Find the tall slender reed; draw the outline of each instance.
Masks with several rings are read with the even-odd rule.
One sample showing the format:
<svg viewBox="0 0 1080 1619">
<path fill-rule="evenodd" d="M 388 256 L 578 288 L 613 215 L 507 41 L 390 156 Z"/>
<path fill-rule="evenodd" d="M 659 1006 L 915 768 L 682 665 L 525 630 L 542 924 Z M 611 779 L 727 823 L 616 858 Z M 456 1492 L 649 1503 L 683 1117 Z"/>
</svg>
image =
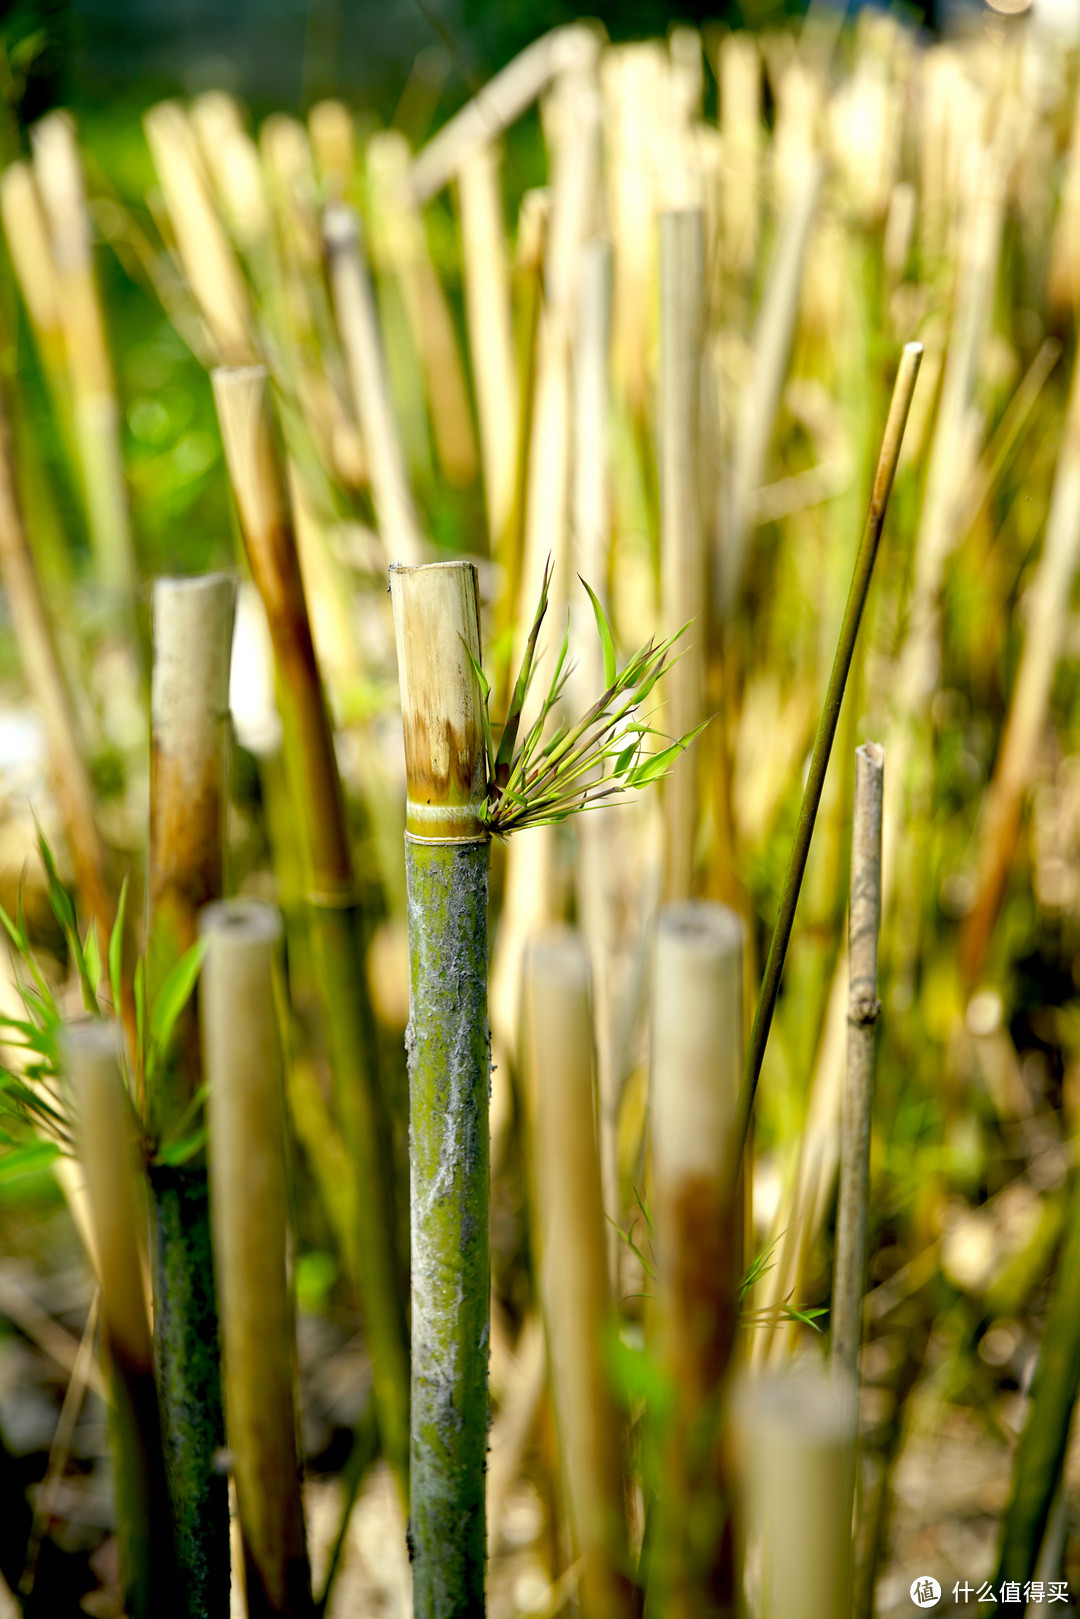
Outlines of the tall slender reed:
<svg viewBox="0 0 1080 1619">
<path fill-rule="evenodd" d="M 230 901 L 208 906 L 200 916 L 200 931 L 207 944 L 200 985 L 200 1012 L 206 1078 L 214 1253 L 220 1290 L 227 1423 L 244 1557 L 244 1582 L 249 1619 L 280 1615 L 303 1619 L 312 1612 L 296 1427 L 296 1358 L 294 1317 L 286 1266 L 288 1192 L 283 1064 L 275 981 L 275 959 L 283 937 L 279 913 L 252 902 Z"/>
<path fill-rule="evenodd" d="M 665 676 L 664 722 L 673 735 L 681 736 L 700 724 L 704 702 L 707 572 L 701 505 L 701 461 L 700 428 L 705 311 L 705 255 L 704 214 L 699 208 L 664 211 L 660 217 L 660 377 L 658 422 L 661 506 L 661 561 L 664 632 L 669 635 L 694 618 L 681 656 Z M 664 785 L 665 849 L 665 896 L 670 902 L 690 898 L 694 865 L 697 793 L 697 755 L 689 749 L 677 762 Z"/>
<path fill-rule="evenodd" d="M 489 1254 L 489 1163 L 488 1108 L 490 1057 L 487 1002 L 487 916 L 490 837 L 477 815 L 486 790 L 483 703 L 471 660 L 481 658 L 476 567 L 462 562 L 390 569 L 404 734 L 407 790 L 406 852 L 411 985 L 409 1030 L 412 1278 L 412 1430 L 410 1537 L 416 1619 L 463 1619 L 484 1613 L 485 1512 L 484 1475 L 488 1428 Z"/>
<path fill-rule="evenodd" d="M 307 917 L 319 991 L 337 1115 L 348 1148 L 356 1182 L 358 1281 L 382 1447 L 404 1490 L 408 1474 L 408 1356 L 403 1265 L 399 1259 L 387 1106 L 379 1085 L 375 1031 L 365 967 L 365 927 L 356 894 L 342 790 L 329 717 L 315 653 L 292 525 L 284 494 L 266 397 L 267 379 L 262 367 L 215 371 L 213 381 L 228 466 L 238 506 L 248 560 L 265 609 L 276 662 L 290 790 L 302 833 Z"/>
<path fill-rule="evenodd" d="M 548 1355 L 574 1549 L 581 1560 L 578 1601 L 586 1619 L 628 1619 L 634 1610 L 626 1574 L 627 1544 L 621 1469 L 622 1434 L 606 1367 L 606 1337 L 613 1325 L 604 1224 L 594 1091 L 588 959 L 582 942 L 575 933 L 554 931 L 538 936 L 526 949 L 523 966 L 524 1061 L 530 1076 L 532 1150 L 539 1273 L 547 1333 Z"/>
<path fill-rule="evenodd" d="M 670 1390 L 671 1414 L 662 1445 L 661 1506 L 649 1584 L 662 1601 L 657 1611 L 677 1617 L 729 1609 L 733 1602 L 733 1543 L 729 1493 L 719 1458 L 720 1402 L 737 1323 L 738 1287 L 743 1268 L 743 1233 L 729 1181 L 742 1050 L 743 926 L 735 912 L 714 903 L 693 902 L 663 907 L 657 922 L 652 993 L 652 1048 L 649 1108 L 655 1236 L 658 1347 Z"/>
<path fill-rule="evenodd" d="M 853 1386 L 808 1369 L 796 1375 L 771 1376 L 746 1384 L 739 1391 L 733 1407 L 741 1487 L 749 1529 L 757 1543 L 759 1586 L 755 1608 L 761 1619 L 848 1619 L 850 1612 L 852 1514 L 857 1426 L 857 1408 Z"/>
<path fill-rule="evenodd" d="M 831 1322 L 832 1362 L 855 1379 L 862 1333 L 862 1305 L 866 1285 L 870 1131 L 874 1080 L 876 1028 L 880 1010 L 877 994 L 877 962 L 881 901 L 881 834 L 884 750 L 869 742 L 856 749 L 855 802 L 852 839 L 849 950 L 848 1055 L 842 1118 L 839 1203 Z"/>
<path fill-rule="evenodd" d="M 147 972 L 147 1001 L 153 1006 L 171 970 L 198 939 L 198 911 L 223 895 L 228 791 L 229 675 L 236 582 L 223 574 L 198 578 L 158 580 L 154 587 Z M 206 1157 L 201 1153 L 178 1166 L 157 1159 L 149 1171 L 153 1218 L 154 1336 L 168 1475 L 173 1502 L 180 1569 L 190 1614 L 212 1618 L 229 1612 L 229 1523 L 227 1481 L 213 1460 L 225 1442 Z M 194 996 L 180 1013 L 149 1099 L 151 1129 L 159 1141 L 198 1124 L 203 1074 L 197 1007 Z"/>
<path fill-rule="evenodd" d="M 72 1086 L 76 1118 L 76 1138 L 101 1293 L 102 1336 L 110 1387 L 122 1577 L 130 1619 L 188 1619 L 178 1591 L 171 1517 L 153 1369 L 153 1350 L 144 1284 L 146 1210 L 135 1119 L 120 1067 L 120 1026 L 112 1021 L 92 1020 L 70 1026 L 63 1035 L 62 1061 Z"/>
</svg>

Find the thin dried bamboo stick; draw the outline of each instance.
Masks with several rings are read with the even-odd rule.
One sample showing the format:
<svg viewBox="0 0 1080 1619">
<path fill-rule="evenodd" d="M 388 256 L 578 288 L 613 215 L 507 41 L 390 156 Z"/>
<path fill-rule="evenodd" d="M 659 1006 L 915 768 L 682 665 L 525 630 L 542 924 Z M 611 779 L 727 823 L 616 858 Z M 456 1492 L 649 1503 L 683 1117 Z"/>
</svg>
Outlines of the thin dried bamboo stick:
<svg viewBox="0 0 1080 1619">
<path fill-rule="evenodd" d="M 286 1614 L 294 1619 L 311 1614 L 310 1578 L 300 1486 L 300 1460 L 296 1429 L 296 1358 L 294 1318 L 286 1267 L 288 1190 L 283 1063 L 275 984 L 275 961 L 282 939 L 281 919 L 274 909 L 252 902 L 230 901 L 206 907 L 200 918 L 200 934 L 208 942 L 200 983 L 200 1013 L 208 1091 L 207 1109 L 214 1249 L 220 1295 L 227 1426 L 243 1545 L 245 1592 L 250 1619 Z"/>
<path fill-rule="evenodd" d="M 551 1377 L 574 1548 L 581 1560 L 579 1598 L 584 1619 L 629 1619 L 633 1606 L 626 1576 L 627 1550 L 622 1485 L 620 1421 L 605 1369 L 605 1337 L 612 1324 L 595 1108 L 588 961 L 581 939 L 568 930 L 539 935 L 525 951 L 523 1004 L 524 1036 L 534 1106 L 531 1127 L 536 1205 L 536 1241 Z"/>
<path fill-rule="evenodd" d="M 856 750 L 855 800 L 852 841 L 849 952 L 848 1054 L 842 1120 L 837 1240 L 831 1318 L 832 1362 L 855 1380 L 862 1335 L 863 1298 L 866 1290 L 870 1133 L 874 1078 L 876 1028 L 880 1010 L 877 994 L 877 960 L 881 897 L 881 828 L 884 752 L 876 743 L 866 743 Z"/>
<path fill-rule="evenodd" d="M 347 366 L 353 401 L 361 425 L 379 528 L 387 558 L 410 566 L 418 564 L 424 550 L 424 541 L 408 483 L 403 449 L 390 395 L 371 286 L 360 248 L 359 221 L 354 213 L 341 205 L 326 209 L 323 224 L 336 319 Z"/>
</svg>

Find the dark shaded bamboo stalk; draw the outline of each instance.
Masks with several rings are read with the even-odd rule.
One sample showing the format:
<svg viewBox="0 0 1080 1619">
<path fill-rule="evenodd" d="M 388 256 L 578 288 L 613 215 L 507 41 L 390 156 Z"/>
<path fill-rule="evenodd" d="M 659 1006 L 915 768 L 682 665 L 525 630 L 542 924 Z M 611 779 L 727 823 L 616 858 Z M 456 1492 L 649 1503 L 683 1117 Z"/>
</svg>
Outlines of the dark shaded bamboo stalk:
<svg viewBox="0 0 1080 1619">
<path fill-rule="evenodd" d="M 630 1619 L 635 1610 L 627 1574 L 628 1553 L 621 1468 L 622 1426 L 606 1370 L 606 1338 L 614 1323 L 607 1259 L 593 1075 L 593 1039 L 588 960 L 582 940 L 568 929 L 539 935 L 526 949 L 523 977 L 523 1058 L 530 1072 L 532 1154 L 536 1205 L 536 1241 L 553 1392 L 574 1548 L 581 1561 L 578 1600 L 584 1619 Z"/>
<path fill-rule="evenodd" d="M 303 840 L 307 883 L 307 916 L 334 1089 L 335 1107 L 355 1175 L 359 1287 L 383 1452 L 405 1490 L 409 1466 L 408 1433 L 409 1368 L 403 1264 L 397 1250 L 390 1136 L 386 1107 L 378 1083 L 376 1038 L 365 967 L 365 928 L 356 896 L 342 791 L 328 712 L 315 655 L 294 536 L 277 464 L 267 401 L 265 369 L 217 370 L 213 375 L 216 402 L 250 567 L 264 605 L 274 648 L 291 791 Z"/>
<path fill-rule="evenodd" d="M 663 1439 L 661 1501 L 650 1572 L 650 1606 L 673 1619 L 731 1611 L 735 1602 L 731 1504 L 720 1453 L 720 1402 L 737 1323 L 739 1282 L 743 1268 L 743 1222 L 730 1214 L 729 1168 L 742 1049 L 743 926 L 735 912 L 714 903 L 692 902 L 664 907 L 658 918 L 653 979 L 650 1102 L 659 1350 L 673 1400 L 669 1428 Z"/>
<path fill-rule="evenodd" d="M 408 796 L 406 844 L 410 954 L 410 1019 L 409 1030 L 412 1278 L 412 1444 L 409 1536 L 416 1619 L 476 1619 L 484 1613 L 485 1513 L 490 1308 L 488 1103 L 491 1058 L 487 1003 L 487 917 L 490 838 L 476 815 L 486 787 L 481 693 L 467 653 L 479 661 L 481 651 L 476 567 L 470 563 L 445 563 L 412 568 L 394 566 L 390 572 L 402 707 Z"/>
<path fill-rule="evenodd" d="M 214 1251 L 220 1290 L 227 1424 L 244 1554 L 245 1589 L 249 1619 L 278 1615 L 307 1619 L 312 1610 L 296 1430 L 295 1327 L 286 1267 L 288 1188 L 285 1149 L 285 1094 L 274 979 L 283 930 L 278 912 L 255 902 L 231 901 L 209 906 L 200 917 L 200 933 L 209 943 L 201 977 L 200 1009 L 206 1078 Z"/>
<path fill-rule="evenodd" d="M 874 479 L 866 525 L 857 557 L 812 756 L 778 914 L 769 949 L 745 1060 L 737 1114 L 736 1149 L 740 1156 L 749 1131 L 755 1092 L 772 1018 L 818 808 L 863 611 L 869 589 L 908 414 L 923 352 L 920 342 L 905 344 L 897 374 Z"/>
<path fill-rule="evenodd" d="M 153 1369 L 153 1349 L 143 1281 L 146 1214 L 137 1144 L 136 1122 L 120 1069 L 120 1026 L 110 1020 L 79 1022 L 64 1032 L 63 1062 L 74 1092 L 78 1147 L 101 1295 L 102 1338 L 110 1387 L 119 1537 L 127 1610 L 132 1619 L 187 1619 L 177 1584 L 173 1536 Z"/>
<path fill-rule="evenodd" d="M 147 990 L 151 1008 L 170 970 L 197 940 L 199 909 L 223 895 L 228 772 L 228 695 L 236 582 L 223 574 L 199 578 L 158 580 L 153 594 L 153 622 Z M 149 1169 L 153 1216 L 154 1347 L 161 1402 L 166 1463 L 176 1525 L 177 1552 L 189 1616 L 227 1619 L 230 1598 L 227 1478 L 213 1463 L 225 1440 L 206 1161 L 203 1153 L 176 1167 L 157 1159 Z M 196 997 L 192 997 L 177 1019 L 170 1048 L 148 1099 L 152 1131 L 159 1143 L 200 1122 L 198 1099 L 203 1077 Z"/>
<path fill-rule="evenodd" d="M 877 963 L 881 900 L 881 846 L 884 750 L 872 742 L 856 749 L 855 801 L 852 838 L 849 946 L 848 1054 L 842 1115 L 839 1202 L 831 1321 L 832 1363 L 856 1379 L 862 1332 L 862 1309 L 866 1283 L 870 1132 L 874 1082 L 876 1026 L 881 1008 L 877 996 Z"/>
</svg>

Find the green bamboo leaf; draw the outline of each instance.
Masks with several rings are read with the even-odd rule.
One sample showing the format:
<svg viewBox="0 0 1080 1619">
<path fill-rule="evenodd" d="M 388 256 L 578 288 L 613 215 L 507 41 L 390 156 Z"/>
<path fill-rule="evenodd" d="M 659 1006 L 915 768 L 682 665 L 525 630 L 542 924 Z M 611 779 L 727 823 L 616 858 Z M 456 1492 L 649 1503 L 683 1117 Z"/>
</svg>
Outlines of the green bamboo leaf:
<svg viewBox="0 0 1080 1619">
<path fill-rule="evenodd" d="M 38 827 L 38 844 L 39 852 L 46 874 L 49 902 L 56 918 L 67 936 L 76 931 L 76 913 L 71 894 L 60 880 L 51 849 L 39 825 Z"/>
<path fill-rule="evenodd" d="M 83 950 L 88 984 L 91 990 L 94 1004 L 93 1010 L 97 1010 L 97 994 L 100 981 L 101 965 L 97 934 L 96 923 L 92 921 L 88 930 Z"/>
<path fill-rule="evenodd" d="M 701 733 L 709 722 L 705 721 L 691 732 L 667 748 L 646 758 L 627 777 L 627 784 L 638 789 L 663 778 L 677 759 Z"/>
<path fill-rule="evenodd" d="M 615 684 L 617 676 L 616 658 L 612 633 L 600 601 L 588 583 L 579 575 L 579 579 L 586 591 L 592 604 L 597 629 L 602 647 L 604 670 L 604 688 L 610 688 Z"/>
<path fill-rule="evenodd" d="M 202 1150 L 206 1141 L 206 1130 L 203 1126 L 165 1144 L 156 1155 L 155 1163 L 168 1167 L 178 1167 L 186 1163 Z"/>
<path fill-rule="evenodd" d="M 136 1058 L 137 1067 L 141 1069 L 145 1080 L 145 1037 L 146 1015 L 146 970 L 145 957 L 139 956 L 135 965 L 133 981 L 133 993 L 135 1006 L 136 1040 L 137 1053 Z"/>
<path fill-rule="evenodd" d="M 0 1155 L 0 1183 L 9 1181 L 38 1172 L 50 1166 L 61 1154 L 61 1148 L 53 1141 L 36 1141 Z"/>
<path fill-rule="evenodd" d="M 167 1048 L 178 1018 L 193 992 L 209 943 L 208 939 L 200 939 L 184 953 L 171 969 L 163 983 L 151 1010 L 149 1036 L 151 1063 Z"/>
<path fill-rule="evenodd" d="M 114 1011 L 119 1013 L 122 1002 L 122 958 L 124 926 L 128 888 L 128 876 L 125 875 L 118 900 L 116 916 L 108 947 L 108 971 Z"/>
<path fill-rule="evenodd" d="M 495 774 L 495 762 L 488 707 L 488 700 L 490 692 L 490 686 L 481 666 L 462 636 L 462 643 L 465 649 L 482 694 L 482 706 L 481 711 L 483 727 L 488 781 L 493 781 Z"/>
<path fill-rule="evenodd" d="M 495 765 L 496 785 L 503 786 L 509 777 L 522 713 L 532 677 L 536 643 L 541 625 L 547 610 L 552 564 L 549 556 L 545 569 L 539 602 L 531 629 L 501 738 Z"/>
<path fill-rule="evenodd" d="M 16 950 L 22 953 L 26 948 L 26 942 L 17 925 L 10 917 L 5 908 L 0 904 L 0 920 Z"/>
</svg>

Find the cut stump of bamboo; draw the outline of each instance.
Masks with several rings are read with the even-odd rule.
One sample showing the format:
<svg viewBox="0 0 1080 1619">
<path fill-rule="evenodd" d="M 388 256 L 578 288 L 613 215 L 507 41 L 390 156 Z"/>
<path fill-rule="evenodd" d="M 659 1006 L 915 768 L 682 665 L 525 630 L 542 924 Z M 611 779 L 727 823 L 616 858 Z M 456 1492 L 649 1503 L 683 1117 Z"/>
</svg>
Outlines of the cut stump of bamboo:
<svg viewBox="0 0 1080 1619">
<path fill-rule="evenodd" d="M 580 1558 L 579 1599 L 584 1619 L 628 1619 L 634 1610 L 626 1575 L 627 1541 L 622 1486 L 620 1421 L 606 1372 L 605 1342 L 614 1322 L 609 1284 L 594 1089 L 588 959 L 581 939 L 568 929 L 537 936 L 525 953 L 523 1003 L 524 1041 L 533 1102 L 532 1137 L 540 1283 L 546 1321 L 549 1364 L 575 1551 Z"/>
<path fill-rule="evenodd" d="M 464 1619 L 484 1613 L 485 1473 L 488 1428 L 489 1256 L 489 1130 L 490 1044 L 487 1005 L 487 926 L 489 838 L 477 815 L 486 785 L 481 694 L 470 659 L 481 656 L 477 574 L 469 562 L 393 568 L 390 574 L 403 720 L 407 789 L 406 863 L 410 952 L 410 1021 L 406 1039 L 410 1078 L 412 1297 L 412 1375 L 410 1541 L 416 1619 Z"/>
<path fill-rule="evenodd" d="M 146 1210 L 135 1118 L 120 1067 L 121 1030 L 113 1021 L 88 1020 L 68 1027 L 63 1036 L 62 1060 L 72 1086 L 77 1122 L 76 1137 L 101 1292 L 102 1334 L 111 1393 L 111 1421 L 117 1476 L 117 1501 L 122 1572 L 128 1613 L 135 1619 L 185 1615 L 178 1593 L 172 1524 L 153 1367 L 153 1348 L 144 1287 Z"/>
<path fill-rule="evenodd" d="M 853 1386 L 809 1370 L 793 1375 L 763 1378 L 740 1387 L 732 1407 L 742 1496 L 750 1533 L 757 1543 L 758 1583 L 756 1610 L 761 1619 L 850 1619 L 852 1523 L 857 1407 Z"/>
<path fill-rule="evenodd" d="M 659 1350 L 673 1399 L 673 1415 L 665 1447 L 662 1504 L 654 1559 L 667 1613 L 684 1616 L 732 1604 L 733 1560 L 730 1501 L 719 1454 L 720 1400 L 737 1324 L 738 1286 L 743 1267 L 741 1222 L 731 1215 L 737 1202 L 728 1183 L 742 1058 L 743 923 L 731 909 L 708 901 L 664 906 L 657 921 L 653 980 L 650 1114 Z"/>
<path fill-rule="evenodd" d="M 875 1057 L 875 1033 L 881 1006 L 877 998 L 877 962 L 881 901 L 881 840 L 884 750 L 872 742 L 856 749 L 855 806 L 853 824 L 849 934 L 848 1054 L 841 1131 L 840 1185 L 831 1326 L 833 1363 L 855 1380 L 862 1333 L 862 1309 L 866 1283 L 870 1137 Z"/>
<path fill-rule="evenodd" d="M 214 1252 L 219 1286 L 227 1426 L 243 1545 L 247 1610 L 251 1619 L 272 1615 L 305 1616 L 311 1613 L 310 1579 L 302 1507 L 296 1424 L 295 1328 L 286 1267 L 288 1184 L 286 1168 L 284 1079 L 275 985 L 275 959 L 283 936 L 278 912 L 253 902 L 231 901 L 210 906 L 201 914 L 200 931 L 207 944 L 200 985 L 200 1006 L 206 1079 Z"/>
<path fill-rule="evenodd" d="M 228 771 L 230 662 L 236 588 L 234 578 L 219 574 L 199 578 L 158 580 L 152 597 L 153 639 L 147 995 L 152 1008 L 170 970 L 198 940 L 198 912 L 223 894 Z M 191 1612 L 210 1619 L 227 1619 L 230 1601 L 228 1480 L 213 1461 L 225 1442 L 207 1174 L 203 1153 L 179 1167 L 154 1162 L 149 1173 L 153 1211 L 154 1323 L 155 1359 L 161 1397 L 166 1462 L 175 1519 L 181 1575 Z M 194 994 L 179 1016 L 149 1104 L 152 1127 L 159 1142 L 198 1122 L 193 1114 L 203 1077 L 197 1002 Z"/>
</svg>

